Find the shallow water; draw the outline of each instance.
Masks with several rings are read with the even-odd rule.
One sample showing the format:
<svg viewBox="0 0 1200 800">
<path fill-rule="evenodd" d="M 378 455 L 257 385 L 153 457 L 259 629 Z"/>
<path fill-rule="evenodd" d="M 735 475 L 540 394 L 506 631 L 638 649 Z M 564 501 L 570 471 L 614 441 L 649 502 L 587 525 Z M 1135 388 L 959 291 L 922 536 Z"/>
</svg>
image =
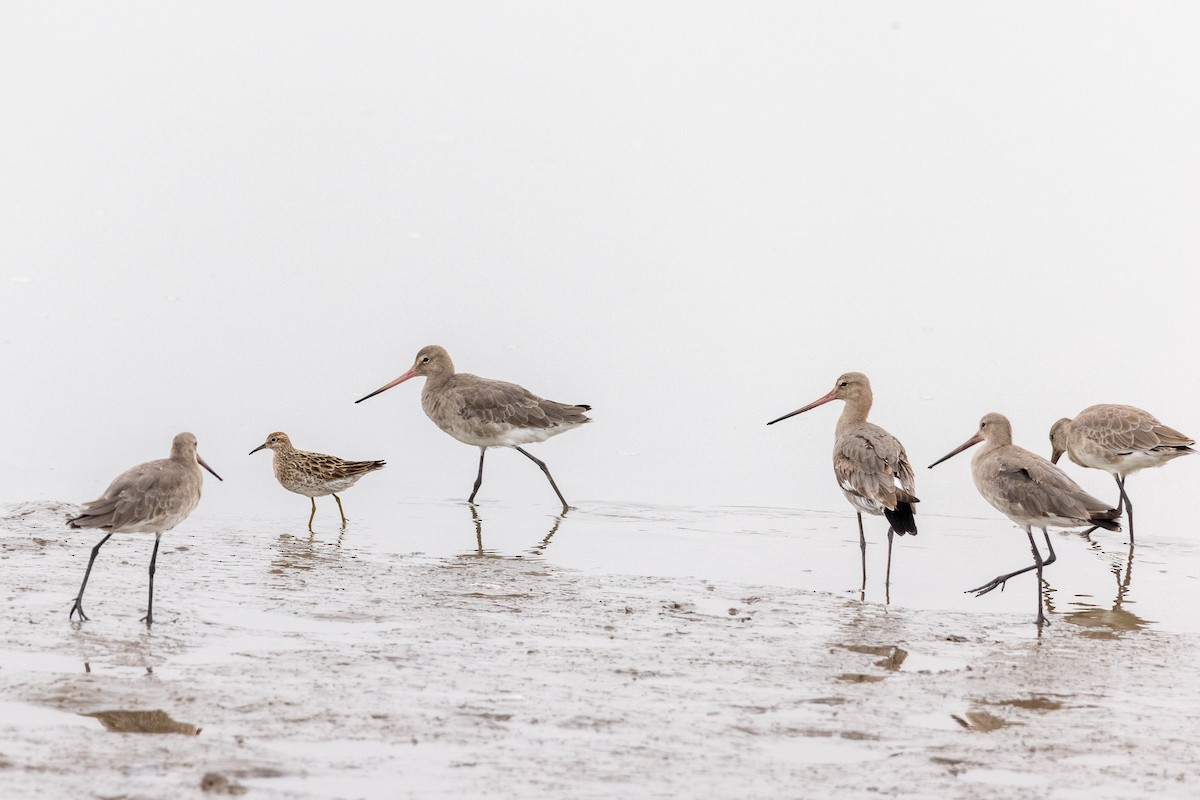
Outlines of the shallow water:
<svg viewBox="0 0 1200 800">
<path fill-rule="evenodd" d="M 22 505 L 0 523 L 0 561 L 10 581 L 0 625 L 0 785 L 8 795 L 200 796 L 200 787 L 277 798 L 561 796 L 778 796 L 799 785 L 844 798 L 921 788 L 929 796 L 984 797 L 1000 788 L 1015 797 L 1189 796 L 1200 790 L 1200 744 L 1184 732 L 1200 712 L 1199 639 L 1178 599 L 1194 595 L 1197 552 L 1185 542 L 1145 540 L 1134 552 L 1134 575 L 1126 582 L 1127 547 L 1055 533 L 1059 562 L 1046 570 L 1053 624 L 1038 635 L 1033 622 L 1034 581 L 1028 574 L 982 599 L 962 594 L 962 586 L 1024 563 L 1023 533 L 991 520 L 932 518 L 895 549 L 890 606 L 881 582 L 886 546 L 870 534 L 867 600 L 859 600 L 859 553 L 853 517 L 780 509 L 582 505 L 564 518 L 501 505 L 404 502 L 392 522 L 363 513 L 343 531 L 325 525 L 309 536 L 302 513 L 290 519 L 194 519 L 165 538 L 158 560 L 155 627 L 141 625 L 150 537 L 114 538 L 101 552 L 85 599 L 91 622 L 67 622 L 67 611 L 93 539 L 59 527 L 67 506 Z M 95 715 L 141 711 L 134 719 L 173 720 L 188 737 L 109 732 Z"/>
</svg>

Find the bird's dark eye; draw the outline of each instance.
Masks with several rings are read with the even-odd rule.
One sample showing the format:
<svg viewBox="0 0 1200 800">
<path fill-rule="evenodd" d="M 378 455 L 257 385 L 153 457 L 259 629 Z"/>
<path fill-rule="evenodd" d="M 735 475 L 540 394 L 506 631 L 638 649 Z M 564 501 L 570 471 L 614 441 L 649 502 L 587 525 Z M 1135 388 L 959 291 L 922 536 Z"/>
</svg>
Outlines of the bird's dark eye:
<svg viewBox="0 0 1200 800">
<path fill-rule="evenodd" d="M 844 388 L 848 386 L 848 382 L 843 382 L 840 384 L 840 388 Z"/>
<path fill-rule="evenodd" d="M 428 357 L 423 357 L 422 359 L 422 363 L 428 363 L 430 360 L 430 358 Z"/>
</svg>

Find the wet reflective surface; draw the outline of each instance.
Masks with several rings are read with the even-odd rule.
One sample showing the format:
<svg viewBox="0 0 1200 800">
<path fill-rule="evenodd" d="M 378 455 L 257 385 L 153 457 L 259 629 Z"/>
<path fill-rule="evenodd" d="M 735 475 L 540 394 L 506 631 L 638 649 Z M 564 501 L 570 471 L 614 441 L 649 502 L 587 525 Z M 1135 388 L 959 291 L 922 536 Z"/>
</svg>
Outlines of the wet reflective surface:
<svg viewBox="0 0 1200 800">
<path fill-rule="evenodd" d="M 117 710 L 109 710 L 84 713 L 80 715 L 97 719 L 108 731 L 118 733 L 169 734 L 198 735 L 202 730 L 194 725 L 177 721 L 161 710 L 139 711 Z"/>
<path fill-rule="evenodd" d="M 510 506 L 398 501 L 385 519 L 361 508 L 348 526 L 306 530 L 293 519 L 204 519 L 163 539 L 154 630 L 140 624 L 146 538 L 114 538 L 94 574 L 92 621 L 71 624 L 65 616 L 90 543 L 57 527 L 66 505 L 24 506 L 0 520 L 0 560 L 8 581 L 0 635 L 0 786 L 15 796 L 52 786 L 62 793 L 176 795 L 190 791 L 286 798 L 393 797 L 398 775 L 410 796 L 472 797 L 496 792 L 522 797 L 607 796 L 614 786 L 636 785 L 647 796 L 776 794 L 800 782 L 836 796 L 855 797 L 919 785 L 938 797 L 1021 789 L 1057 796 L 1126 797 L 1149 785 L 1183 796 L 1196 792 L 1200 743 L 1180 734 L 1200 712 L 1200 644 L 1187 602 L 1200 571 L 1192 542 L 1150 537 L 1134 551 L 1112 540 L 1053 533 L 1059 555 L 1043 587 L 1053 623 L 1039 635 L 1033 623 L 1033 578 L 977 599 L 962 589 L 1028 555 L 1022 532 L 992 520 L 933 518 L 895 550 L 890 605 L 879 583 L 887 541 L 869 532 L 867 600 L 859 600 L 860 560 L 854 517 L 786 509 L 582 505 L 563 516 Z M 111 758 L 111 732 L 152 729 L 194 735 L 121 737 L 121 757 Z M 843 767 L 870 763 L 869 776 Z M 143 764 L 131 777 L 122 764 Z"/>
</svg>

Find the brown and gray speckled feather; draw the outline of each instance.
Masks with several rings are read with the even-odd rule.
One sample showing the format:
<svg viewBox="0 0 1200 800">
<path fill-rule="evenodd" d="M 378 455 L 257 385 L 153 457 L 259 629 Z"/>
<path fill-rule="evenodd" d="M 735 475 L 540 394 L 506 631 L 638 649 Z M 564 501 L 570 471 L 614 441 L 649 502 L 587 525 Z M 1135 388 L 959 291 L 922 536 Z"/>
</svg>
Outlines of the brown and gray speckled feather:
<svg viewBox="0 0 1200 800">
<path fill-rule="evenodd" d="M 1124 476 L 1145 468 L 1159 466 L 1173 459 L 1193 452 L 1194 440 L 1177 430 L 1163 424 L 1151 414 L 1136 407 L 1119 404 L 1098 404 L 1085 409 L 1073 419 L 1061 419 L 1050 429 L 1054 462 L 1064 452 L 1079 466 L 1105 470 L 1115 475 Z"/>
<path fill-rule="evenodd" d="M 266 442 L 254 451 L 265 448 L 273 450 L 273 467 L 276 478 L 283 487 L 289 491 L 311 497 L 323 496 L 343 491 L 353 485 L 365 474 L 385 467 L 383 460 L 361 461 L 349 461 L 335 456 L 299 450 L 293 446 L 286 433 L 274 432 L 268 436 Z"/>
</svg>

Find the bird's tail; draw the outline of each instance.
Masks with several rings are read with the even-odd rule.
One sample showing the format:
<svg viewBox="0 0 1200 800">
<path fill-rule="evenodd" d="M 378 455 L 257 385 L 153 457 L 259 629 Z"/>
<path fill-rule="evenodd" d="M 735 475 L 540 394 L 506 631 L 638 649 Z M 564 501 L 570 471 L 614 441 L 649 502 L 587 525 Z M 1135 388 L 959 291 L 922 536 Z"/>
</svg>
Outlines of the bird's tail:
<svg viewBox="0 0 1200 800">
<path fill-rule="evenodd" d="M 884 509 L 884 514 L 893 530 L 898 534 L 902 535 L 909 534 L 916 535 L 918 532 L 915 520 L 913 504 L 920 501 L 911 495 L 905 499 L 898 501 L 895 509 Z"/>
<path fill-rule="evenodd" d="M 1093 514 L 1089 520 L 1089 524 L 1111 531 L 1121 531 L 1122 529 L 1118 521 L 1120 514 L 1115 508 Z"/>
</svg>

